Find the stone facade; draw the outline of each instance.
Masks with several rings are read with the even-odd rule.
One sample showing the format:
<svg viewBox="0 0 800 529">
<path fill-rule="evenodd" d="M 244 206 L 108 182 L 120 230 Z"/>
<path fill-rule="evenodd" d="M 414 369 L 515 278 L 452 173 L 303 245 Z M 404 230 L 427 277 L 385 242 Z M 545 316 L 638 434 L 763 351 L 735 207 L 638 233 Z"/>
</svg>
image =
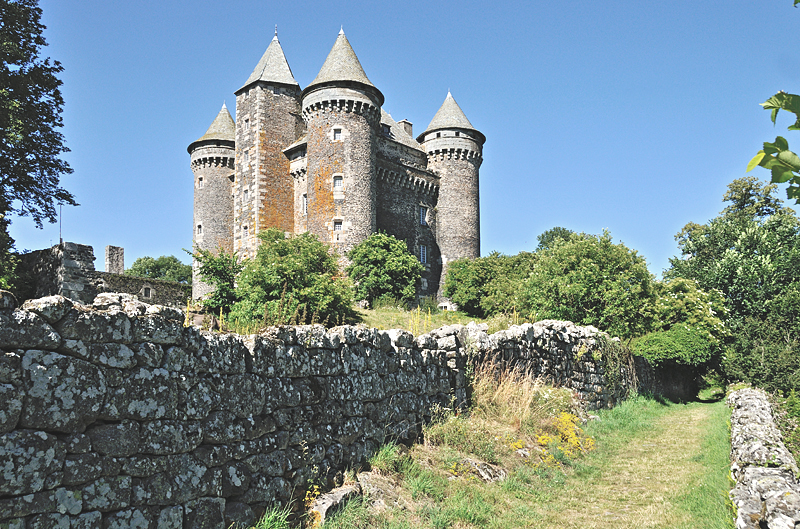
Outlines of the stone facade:
<svg viewBox="0 0 800 529">
<path fill-rule="evenodd" d="M 36 298 L 54 295 L 59 295 L 79 303 L 91 304 L 98 294 L 106 292 L 119 292 L 134 295 L 148 303 L 178 307 L 185 307 L 191 292 L 191 286 L 180 283 L 129 276 L 116 273 L 96 271 L 94 266 L 95 256 L 91 246 L 65 242 L 50 248 L 21 255 L 23 267 L 27 272 L 28 280 L 27 291 L 18 293 L 23 298 Z M 118 247 L 108 246 L 119 251 L 112 251 L 112 255 L 117 255 L 117 269 L 124 266 L 120 261 L 123 249 Z M 108 249 L 106 260 L 108 266 Z"/>
<path fill-rule="evenodd" d="M 133 296 L 103 293 L 88 307 L 58 296 L 29 301 L 18 311 L 0 291 L 0 401 L 5 403 L 0 410 L 0 527 L 101 527 L 226 528 L 236 521 L 249 526 L 267 505 L 301 496 L 310 479 L 338 485 L 346 468 L 357 468 L 387 439 L 412 440 L 430 417 L 431 405 L 466 405 L 469 362 L 496 359 L 573 389 L 589 408 L 607 407 L 633 389 L 652 389 L 641 382 L 653 383 L 653 371 L 643 362 L 622 370 L 611 385 L 597 349 L 601 335 L 595 329 L 554 321 L 526 324 L 489 336 L 477 326 L 448 326 L 417 337 L 403 330 L 382 331 L 350 326 L 328 329 L 318 326 L 269 328 L 262 336 L 206 333 L 184 325 L 183 311 L 139 302 Z"/>
<path fill-rule="evenodd" d="M 105 271 L 112 274 L 123 274 L 125 269 L 124 262 L 124 248 L 108 245 L 105 249 Z"/>
<path fill-rule="evenodd" d="M 485 136 L 474 128 L 449 93 L 425 132 L 415 139 L 410 121 L 397 122 L 382 109 L 384 95 L 370 82 L 342 31 L 316 78 L 303 91 L 295 80 L 276 35 L 245 84 L 236 92 L 237 114 L 236 124 L 224 107 L 205 135 L 189 146 L 195 178 L 195 246 L 213 251 L 230 248 L 218 241 L 232 241 L 232 249 L 245 258 L 253 256 L 258 246 L 258 231 L 276 227 L 290 234 L 310 231 L 343 255 L 370 235 L 380 230 L 405 241 L 409 250 L 427 265 L 418 289 L 418 296 L 440 295 L 446 263 L 462 257 L 480 257 L 479 173 Z M 235 161 L 216 187 L 198 188 L 198 178 L 210 179 L 195 159 L 208 157 L 200 151 L 215 143 L 235 150 Z M 195 278 L 193 298 L 208 294 L 208 287 Z"/>
</svg>

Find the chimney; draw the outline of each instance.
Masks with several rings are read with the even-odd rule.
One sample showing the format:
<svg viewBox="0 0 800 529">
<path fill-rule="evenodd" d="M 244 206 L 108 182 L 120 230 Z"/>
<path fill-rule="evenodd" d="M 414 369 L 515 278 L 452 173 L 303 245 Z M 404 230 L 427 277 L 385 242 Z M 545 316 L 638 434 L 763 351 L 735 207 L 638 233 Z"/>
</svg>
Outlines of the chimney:
<svg viewBox="0 0 800 529">
<path fill-rule="evenodd" d="M 413 138 L 413 132 L 412 134 L 413 127 L 412 123 L 409 121 L 405 119 L 402 120 L 398 122 L 398 123 L 402 125 L 406 133 Z"/>
<path fill-rule="evenodd" d="M 105 249 L 105 272 L 121 275 L 124 271 L 124 248 L 108 245 Z"/>
</svg>

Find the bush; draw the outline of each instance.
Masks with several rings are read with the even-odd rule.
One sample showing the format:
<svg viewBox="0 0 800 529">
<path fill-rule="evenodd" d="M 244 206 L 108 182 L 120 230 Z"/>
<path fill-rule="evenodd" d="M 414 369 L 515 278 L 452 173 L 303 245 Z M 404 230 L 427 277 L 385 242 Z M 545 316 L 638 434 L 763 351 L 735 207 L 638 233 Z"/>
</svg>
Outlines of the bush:
<svg viewBox="0 0 800 529">
<path fill-rule="evenodd" d="M 642 334 L 650 329 L 652 318 L 651 310 L 656 293 L 653 275 L 649 273 L 644 258 L 621 243 L 613 245 L 610 233 L 605 232 L 601 235 L 571 234 L 569 240 L 556 243 L 552 248 L 537 253 L 537 260 L 520 293 L 520 308 L 531 320 L 550 319 L 568 320 L 579 325 L 592 325 L 619 337 L 630 338 Z"/>
<path fill-rule="evenodd" d="M 310 233 L 286 237 L 283 231 L 272 228 L 259 233 L 260 245 L 254 259 L 246 262 L 237 280 L 236 293 L 238 300 L 232 307 L 230 319 L 238 325 L 273 325 L 290 323 L 339 322 L 351 317 L 352 293 L 350 281 L 339 273 L 336 257 L 330 253 L 328 247 Z"/>
<path fill-rule="evenodd" d="M 228 313 L 233 305 L 238 299 L 235 289 L 236 278 L 244 266 L 235 253 L 229 254 L 219 247 L 216 253 L 196 247 L 193 256 L 199 264 L 198 274 L 203 281 L 214 288 L 212 293 L 202 300 L 202 304 L 205 309 L 213 313 L 221 312 Z"/>
<path fill-rule="evenodd" d="M 659 365 L 667 361 L 673 361 L 678 364 L 693 366 L 698 366 L 708 363 L 712 358 L 716 345 L 705 330 L 691 327 L 681 323 L 673 326 L 666 330 L 653 332 L 635 340 L 633 344 L 633 350 L 635 354 L 645 357 L 652 365 Z"/>
<path fill-rule="evenodd" d="M 416 286 L 425 267 L 417 258 L 409 253 L 406 243 L 384 233 L 375 233 L 354 247 L 348 254 L 351 264 L 346 268 L 346 272 L 355 285 L 355 299 L 366 300 L 372 305 L 377 298 L 390 297 L 399 300 L 406 305 L 411 305 L 416 295 Z"/>
</svg>

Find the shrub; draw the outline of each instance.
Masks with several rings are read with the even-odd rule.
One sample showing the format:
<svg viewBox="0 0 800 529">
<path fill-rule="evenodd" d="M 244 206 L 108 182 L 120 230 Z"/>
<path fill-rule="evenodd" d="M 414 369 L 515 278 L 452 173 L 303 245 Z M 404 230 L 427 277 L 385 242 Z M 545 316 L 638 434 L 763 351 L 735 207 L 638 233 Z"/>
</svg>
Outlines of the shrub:
<svg viewBox="0 0 800 529">
<path fill-rule="evenodd" d="M 297 323 L 320 322 L 339 322 L 351 316 L 352 295 L 351 284 L 347 278 L 340 275 L 336 257 L 330 253 L 328 247 L 308 232 L 288 237 L 282 231 L 272 228 L 259 233 L 260 245 L 254 259 L 245 262 L 244 267 L 237 280 L 236 294 L 239 299 L 232 308 L 230 319 L 241 325 L 262 323 L 266 325 L 286 324 L 294 319 Z"/>
<path fill-rule="evenodd" d="M 367 300 L 371 305 L 376 299 L 387 296 L 399 300 L 406 305 L 413 303 L 416 293 L 416 286 L 425 267 L 417 258 L 409 253 L 406 243 L 384 233 L 375 233 L 354 247 L 348 254 L 351 264 L 345 269 L 355 286 L 355 297 L 359 300 Z"/>
<path fill-rule="evenodd" d="M 711 360 L 716 345 L 706 331 L 702 329 L 690 327 L 684 324 L 677 324 L 664 331 L 656 331 L 634 340 L 633 349 L 636 354 L 644 357 L 656 366 L 668 361 L 673 361 L 681 365 L 697 366 L 705 364 Z"/>
</svg>

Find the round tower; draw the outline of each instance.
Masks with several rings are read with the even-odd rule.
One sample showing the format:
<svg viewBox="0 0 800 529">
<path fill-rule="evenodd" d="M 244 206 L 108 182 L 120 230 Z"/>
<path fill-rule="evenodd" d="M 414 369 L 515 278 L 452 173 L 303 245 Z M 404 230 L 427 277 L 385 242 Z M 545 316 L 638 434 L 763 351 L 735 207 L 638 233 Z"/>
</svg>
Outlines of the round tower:
<svg viewBox="0 0 800 529">
<path fill-rule="evenodd" d="M 479 170 L 482 161 L 482 149 L 486 137 L 473 127 L 449 91 L 447 97 L 428 127 L 417 139 L 428 155 L 428 167 L 440 176 L 440 186 L 437 207 L 437 219 L 436 238 L 441 252 L 442 272 L 440 291 L 443 287 L 448 262 L 461 258 L 476 258 L 480 256 Z"/>
<path fill-rule="evenodd" d="M 232 185 L 235 157 L 235 124 L 225 104 L 205 134 L 199 139 L 189 145 L 187 149 L 191 157 L 191 167 L 194 174 L 194 202 L 193 247 L 217 253 L 219 249 L 229 253 L 233 251 L 233 210 Z M 202 282 L 197 275 L 198 263 L 194 260 L 193 267 L 192 299 L 203 298 L 212 291 L 212 287 Z"/>
<path fill-rule="evenodd" d="M 342 30 L 318 75 L 302 93 L 302 111 L 306 126 L 307 138 L 308 230 L 324 241 L 329 242 L 343 254 L 376 231 L 376 145 L 384 96 L 368 79 L 345 35 Z"/>
</svg>

